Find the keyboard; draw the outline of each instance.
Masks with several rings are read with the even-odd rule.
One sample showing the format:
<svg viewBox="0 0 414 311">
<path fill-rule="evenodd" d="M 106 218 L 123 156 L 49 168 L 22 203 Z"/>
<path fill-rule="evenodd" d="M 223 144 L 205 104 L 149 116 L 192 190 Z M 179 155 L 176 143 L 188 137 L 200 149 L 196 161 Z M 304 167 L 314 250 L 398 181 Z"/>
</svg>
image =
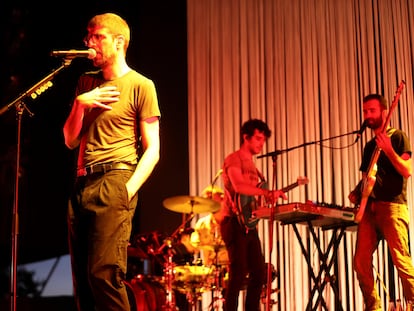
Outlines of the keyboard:
<svg viewBox="0 0 414 311">
<path fill-rule="evenodd" d="M 341 226 L 357 226 L 354 221 L 355 217 L 356 209 L 352 208 L 340 206 L 336 205 L 309 201 L 305 203 L 298 202 L 278 205 L 272 208 L 262 207 L 252 212 L 254 218 L 269 219 L 273 209 L 273 219 L 282 222 L 283 224 L 302 223 L 309 224 L 309 222 L 314 226 L 321 227 L 324 229 L 328 229 Z"/>
</svg>

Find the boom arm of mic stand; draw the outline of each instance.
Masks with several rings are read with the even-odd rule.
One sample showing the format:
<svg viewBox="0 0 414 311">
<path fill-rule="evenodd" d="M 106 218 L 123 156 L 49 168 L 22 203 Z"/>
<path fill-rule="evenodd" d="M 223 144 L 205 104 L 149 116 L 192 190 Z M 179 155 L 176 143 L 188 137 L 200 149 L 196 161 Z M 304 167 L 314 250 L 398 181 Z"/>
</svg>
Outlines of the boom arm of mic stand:
<svg viewBox="0 0 414 311">
<path fill-rule="evenodd" d="M 310 142 L 306 142 L 302 144 L 285 149 L 281 150 L 277 150 L 258 156 L 257 155 L 257 159 L 265 157 L 275 157 L 281 154 L 289 152 L 295 149 L 296 149 L 310 145 L 316 144 L 321 142 L 338 138 L 349 135 L 358 134 L 359 130 L 354 131 L 343 134 L 327 138 L 315 141 Z"/>
<path fill-rule="evenodd" d="M 0 109 L 0 115 L 1 115 L 7 111 L 13 106 L 17 106 L 18 105 L 26 98 L 30 96 L 31 97 L 36 97 L 40 94 L 46 89 L 50 87 L 49 83 L 59 72 L 65 68 L 70 65 L 71 60 L 64 60 L 63 64 L 59 67 L 55 69 L 49 74 L 31 87 L 20 95 L 14 100 Z"/>
</svg>

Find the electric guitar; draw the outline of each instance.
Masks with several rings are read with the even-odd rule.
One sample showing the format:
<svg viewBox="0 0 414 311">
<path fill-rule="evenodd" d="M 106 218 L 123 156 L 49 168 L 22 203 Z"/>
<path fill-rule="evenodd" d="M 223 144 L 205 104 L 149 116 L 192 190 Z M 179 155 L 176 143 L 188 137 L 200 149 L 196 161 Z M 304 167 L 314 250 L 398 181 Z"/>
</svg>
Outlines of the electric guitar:
<svg viewBox="0 0 414 311">
<path fill-rule="evenodd" d="M 275 202 L 267 202 L 263 196 L 253 196 L 236 193 L 234 200 L 236 206 L 238 211 L 237 217 L 240 224 L 248 230 L 255 228 L 260 218 L 254 217 L 252 212 L 259 207 L 263 207 L 262 201 L 266 205 L 272 204 Z M 291 190 L 301 185 L 305 185 L 309 183 L 308 177 L 298 177 L 297 181 L 279 190 L 286 192 Z M 268 188 L 266 182 L 263 181 L 258 184 L 258 188 L 266 189 Z"/>
<path fill-rule="evenodd" d="M 377 163 L 381 150 L 377 145 L 371 157 L 371 158 L 366 174 L 361 183 L 361 198 L 358 210 L 355 216 L 355 222 L 358 223 L 360 222 L 364 214 L 368 201 L 370 195 L 372 191 L 376 181 Z M 405 85 L 405 81 L 402 81 L 398 87 L 393 101 L 389 110 L 389 112 L 385 121 L 382 128 L 382 132 L 385 132 L 389 124 L 391 115 L 395 108 L 398 103 L 400 95 Z"/>
</svg>

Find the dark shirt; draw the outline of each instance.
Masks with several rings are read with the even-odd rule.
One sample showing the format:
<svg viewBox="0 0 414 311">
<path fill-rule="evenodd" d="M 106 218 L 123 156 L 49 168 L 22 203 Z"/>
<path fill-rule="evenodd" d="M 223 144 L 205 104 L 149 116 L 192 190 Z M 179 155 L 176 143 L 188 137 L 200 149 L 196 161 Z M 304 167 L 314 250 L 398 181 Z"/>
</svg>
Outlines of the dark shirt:
<svg viewBox="0 0 414 311">
<path fill-rule="evenodd" d="M 377 167 L 376 180 L 371 195 L 375 200 L 405 204 L 407 203 L 407 179 L 399 174 L 382 150 L 377 162 Z M 395 129 L 389 129 L 387 133 L 393 132 L 391 136 L 391 142 L 394 149 L 398 155 L 402 155 L 404 153 L 409 153 L 411 156 L 411 147 L 407 136 L 403 131 Z M 362 162 L 360 168 L 361 171 L 365 172 L 369 169 L 370 163 L 373 153 L 376 148 L 376 142 L 374 137 L 365 145 Z"/>
</svg>

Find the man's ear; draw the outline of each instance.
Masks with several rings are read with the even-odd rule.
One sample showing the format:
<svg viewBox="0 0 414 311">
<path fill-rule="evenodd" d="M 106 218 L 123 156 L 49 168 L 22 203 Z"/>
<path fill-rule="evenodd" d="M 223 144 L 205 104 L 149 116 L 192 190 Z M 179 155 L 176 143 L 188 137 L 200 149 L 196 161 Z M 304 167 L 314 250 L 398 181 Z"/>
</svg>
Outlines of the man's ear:
<svg viewBox="0 0 414 311">
<path fill-rule="evenodd" d="M 385 120 L 386 120 L 387 116 L 388 116 L 388 112 L 390 112 L 386 109 L 382 111 L 382 119 Z"/>
<path fill-rule="evenodd" d="M 118 35 L 116 38 L 116 45 L 118 49 L 121 48 L 123 48 L 124 44 L 124 42 L 125 38 L 121 35 Z"/>
</svg>

